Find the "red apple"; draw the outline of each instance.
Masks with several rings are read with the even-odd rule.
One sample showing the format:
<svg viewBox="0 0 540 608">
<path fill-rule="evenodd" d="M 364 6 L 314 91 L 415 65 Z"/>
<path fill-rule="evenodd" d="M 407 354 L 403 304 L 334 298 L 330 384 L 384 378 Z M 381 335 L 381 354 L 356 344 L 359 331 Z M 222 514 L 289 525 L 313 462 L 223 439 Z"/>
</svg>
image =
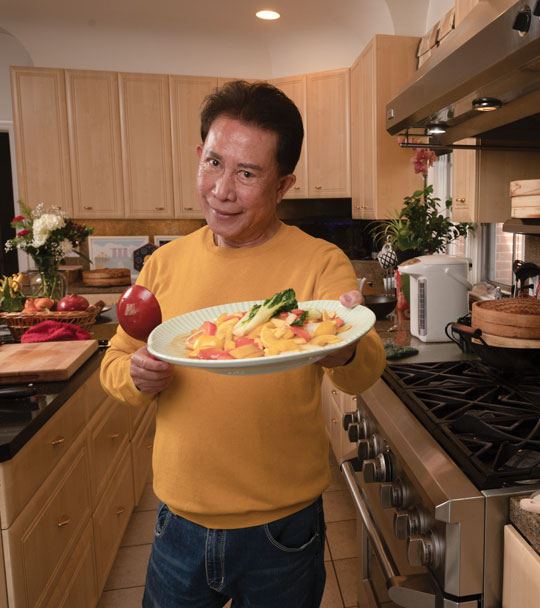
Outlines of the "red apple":
<svg viewBox="0 0 540 608">
<path fill-rule="evenodd" d="M 57 311 L 83 311 L 87 309 L 89 305 L 88 300 L 82 296 L 77 294 L 69 294 L 58 301 L 57 306 Z"/>
<path fill-rule="evenodd" d="M 117 306 L 117 317 L 120 325 L 129 336 L 141 341 L 146 341 L 152 330 L 159 325 L 162 321 L 161 309 L 157 300 L 152 292 L 146 288 L 140 285 L 134 285 L 125 290 L 119 300 Z"/>
</svg>

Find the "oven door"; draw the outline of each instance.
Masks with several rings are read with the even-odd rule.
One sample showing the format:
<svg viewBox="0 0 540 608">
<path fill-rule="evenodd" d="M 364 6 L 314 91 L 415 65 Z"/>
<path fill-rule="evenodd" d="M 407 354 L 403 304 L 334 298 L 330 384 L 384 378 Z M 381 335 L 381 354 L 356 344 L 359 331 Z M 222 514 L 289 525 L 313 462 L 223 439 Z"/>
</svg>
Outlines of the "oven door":
<svg viewBox="0 0 540 608">
<path fill-rule="evenodd" d="M 433 576 L 427 568 L 412 568 L 408 563 L 404 542 L 396 539 L 388 525 L 388 518 L 383 516 L 383 510 L 378 500 L 366 496 L 366 491 L 361 485 L 355 469 L 355 459 L 342 462 L 341 467 L 357 513 L 358 536 L 360 547 L 358 589 L 360 605 L 372 608 L 390 608 L 394 606 L 404 608 L 478 608 L 477 600 L 467 600 L 463 601 L 445 598 Z"/>
</svg>

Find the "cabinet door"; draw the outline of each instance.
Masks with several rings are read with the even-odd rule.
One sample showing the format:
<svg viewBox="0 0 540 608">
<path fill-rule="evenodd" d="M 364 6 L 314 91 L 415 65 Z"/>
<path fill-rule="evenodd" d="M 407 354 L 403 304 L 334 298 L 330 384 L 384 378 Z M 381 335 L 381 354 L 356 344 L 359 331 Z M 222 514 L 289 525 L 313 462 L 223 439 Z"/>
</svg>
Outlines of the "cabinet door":
<svg viewBox="0 0 540 608">
<path fill-rule="evenodd" d="M 307 198 L 308 194 L 308 185 L 307 164 L 306 143 L 308 135 L 306 129 L 306 79 L 305 75 L 291 77 L 272 80 L 269 82 L 281 90 L 294 102 L 301 114 L 304 126 L 304 140 L 300 157 L 294 172 L 296 179 L 295 185 L 290 189 L 285 198 Z"/>
<path fill-rule="evenodd" d="M 66 87 L 67 97 L 74 215 L 79 218 L 107 218 L 124 217 L 123 188 L 121 157 L 121 145 L 117 73 L 86 70 L 66 70 Z"/>
<path fill-rule="evenodd" d="M 170 84 L 172 119 L 173 171 L 174 181 L 174 201 L 175 217 L 196 218 L 203 218 L 204 215 L 198 201 L 196 190 L 196 180 L 198 165 L 198 159 L 196 148 L 201 142 L 200 129 L 200 113 L 201 105 L 205 97 L 217 87 L 217 78 L 189 76 L 170 76 Z"/>
<path fill-rule="evenodd" d="M 64 75 L 64 71 L 60 69 L 30 68 L 11 68 L 11 82 L 18 182 L 20 199 L 28 206 L 34 207 L 42 201 L 46 207 L 57 206 L 72 215 L 72 200 Z"/>
<path fill-rule="evenodd" d="M 461 23 L 474 7 L 478 4 L 480 0 L 455 0 L 455 28 Z"/>
<path fill-rule="evenodd" d="M 452 219 L 456 222 L 474 222 L 476 214 L 476 192 L 477 170 L 477 150 L 455 149 L 452 153 L 452 196 L 453 200 L 452 211 Z M 477 143 L 475 139 L 466 139 L 455 143 L 462 145 L 468 145 Z"/>
<path fill-rule="evenodd" d="M 119 73 L 120 103 L 125 205 L 127 218 L 146 218 L 155 219 L 172 217 L 173 208 L 172 157 L 168 76 L 130 73 Z"/>
<path fill-rule="evenodd" d="M 307 128 L 308 136 L 307 145 L 309 196 L 315 198 L 350 197 L 350 168 L 349 69 L 307 75 Z"/>
</svg>

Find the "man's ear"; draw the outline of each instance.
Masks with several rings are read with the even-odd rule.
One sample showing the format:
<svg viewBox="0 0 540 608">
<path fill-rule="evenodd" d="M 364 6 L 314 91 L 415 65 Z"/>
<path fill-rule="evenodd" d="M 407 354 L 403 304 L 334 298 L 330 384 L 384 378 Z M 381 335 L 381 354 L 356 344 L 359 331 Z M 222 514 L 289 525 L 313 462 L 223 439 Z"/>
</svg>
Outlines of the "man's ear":
<svg viewBox="0 0 540 608">
<path fill-rule="evenodd" d="M 202 152 L 203 148 L 202 144 L 198 144 L 196 149 L 198 158 L 201 159 Z"/>
<path fill-rule="evenodd" d="M 280 178 L 278 192 L 278 203 L 280 202 L 289 190 L 296 182 L 296 176 L 293 174 L 289 174 Z"/>
</svg>

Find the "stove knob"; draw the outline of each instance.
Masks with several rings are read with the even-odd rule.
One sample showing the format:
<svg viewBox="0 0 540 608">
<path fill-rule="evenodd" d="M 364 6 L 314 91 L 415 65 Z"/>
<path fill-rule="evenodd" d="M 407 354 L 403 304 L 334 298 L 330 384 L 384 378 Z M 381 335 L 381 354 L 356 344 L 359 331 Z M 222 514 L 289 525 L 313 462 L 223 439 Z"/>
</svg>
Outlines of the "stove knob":
<svg viewBox="0 0 540 608">
<path fill-rule="evenodd" d="M 398 481 L 391 484 L 383 484 L 380 488 L 380 501 L 383 508 L 392 508 L 394 507 L 399 509 L 407 506 L 409 499 L 409 492 L 407 486 L 402 481 Z"/>
<path fill-rule="evenodd" d="M 442 553 L 442 547 L 439 539 L 434 532 L 430 532 L 429 535 L 412 535 L 408 537 L 407 548 L 408 560 L 411 566 L 429 566 L 435 568 L 440 564 Z"/>
<path fill-rule="evenodd" d="M 392 469 L 389 453 L 382 453 L 371 459 L 365 460 L 362 465 L 362 469 L 364 476 L 365 483 L 383 482 L 387 482 L 391 480 Z"/>
<path fill-rule="evenodd" d="M 360 439 L 358 442 L 357 451 L 358 457 L 361 462 L 370 458 L 374 455 L 371 443 L 369 439 Z"/>
<path fill-rule="evenodd" d="M 343 416 L 342 420 L 344 431 L 348 431 L 350 425 L 354 423 L 358 423 L 360 418 L 358 410 L 353 412 L 346 412 Z"/>
<path fill-rule="evenodd" d="M 360 428 L 358 424 L 356 423 L 351 423 L 348 427 L 348 436 L 349 440 L 351 443 L 355 443 L 359 440 L 360 436 Z"/>
<path fill-rule="evenodd" d="M 520 32 L 522 35 L 528 32 L 531 24 L 531 10 L 527 8 L 517 13 L 514 23 L 512 28 Z"/>
<path fill-rule="evenodd" d="M 404 511 L 397 511 L 394 516 L 394 522 L 393 520 L 394 528 L 394 532 L 396 537 L 401 540 L 406 540 L 409 534 L 408 529 L 408 522 L 409 516 L 408 512 Z"/>
<path fill-rule="evenodd" d="M 417 508 L 413 508 L 408 510 L 408 535 L 422 534 L 428 530 L 429 526 L 428 522 L 428 518 L 425 513 L 425 512 Z"/>
</svg>

